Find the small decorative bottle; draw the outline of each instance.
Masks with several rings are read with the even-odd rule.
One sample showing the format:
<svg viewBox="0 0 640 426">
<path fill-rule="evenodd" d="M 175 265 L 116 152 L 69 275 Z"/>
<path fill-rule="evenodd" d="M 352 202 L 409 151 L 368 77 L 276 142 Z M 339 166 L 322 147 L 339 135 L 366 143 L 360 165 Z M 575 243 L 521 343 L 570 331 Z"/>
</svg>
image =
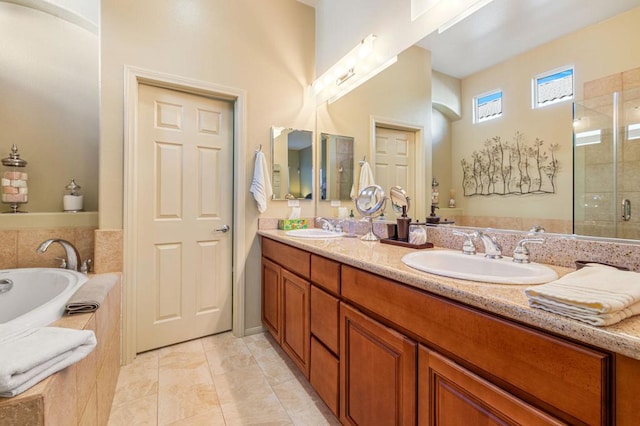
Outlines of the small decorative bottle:
<svg viewBox="0 0 640 426">
<path fill-rule="evenodd" d="M 77 212 L 82 211 L 83 207 L 83 196 L 79 192 L 81 186 L 77 185 L 74 178 L 70 183 L 65 187 L 69 194 L 65 194 L 63 198 L 63 207 L 65 212 Z"/>
<path fill-rule="evenodd" d="M 25 169 L 27 162 L 19 157 L 17 145 L 13 144 L 9 157 L 1 159 L 3 167 L 1 182 L 2 194 L 2 202 L 10 205 L 11 211 L 7 213 L 22 213 L 18 209 L 20 204 L 28 203 L 28 174 Z"/>
</svg>

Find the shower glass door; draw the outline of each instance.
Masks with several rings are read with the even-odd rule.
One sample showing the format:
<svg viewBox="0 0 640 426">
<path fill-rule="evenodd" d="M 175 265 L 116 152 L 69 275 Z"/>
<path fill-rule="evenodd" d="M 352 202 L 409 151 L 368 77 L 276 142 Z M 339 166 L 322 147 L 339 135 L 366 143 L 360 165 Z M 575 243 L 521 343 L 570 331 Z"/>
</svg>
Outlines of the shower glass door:
<svg viewBox="0 0 640 426">
<path fill-rule="evenodd" d="M 630 239 L 640 239 L 640 89 L 635 89 L 574 103 L 574 233 L 581 235 Z"/>
</svg>

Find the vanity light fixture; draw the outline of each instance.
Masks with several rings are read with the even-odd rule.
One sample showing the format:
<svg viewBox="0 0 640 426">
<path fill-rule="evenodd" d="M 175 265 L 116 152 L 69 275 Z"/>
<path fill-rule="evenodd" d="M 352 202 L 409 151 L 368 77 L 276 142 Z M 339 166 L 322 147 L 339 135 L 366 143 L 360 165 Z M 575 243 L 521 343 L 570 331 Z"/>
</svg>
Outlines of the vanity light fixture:
<svg viewBox="0 0 640 426">
<path fill-rule="evenodd" d="M 371 34 L 365 38 L 342 58 L 316 79 L 312 85 L 313 93 L 315 94 L 317 103 L 320 104 L 326 101 L 330 103 L 334 102 L 389 66 L 397 61 L 397 56 L 383 63 L 374 50 L 375 35 Z"/>
<path fill-rule="evenodd" d="M 442 33 L 468 17 L 479 10 L 493 1 L 494 0 L 481 0 L 474 3 L 467 9 L 439 27 L 438 30 L 438 34 Z"/>
</svg>

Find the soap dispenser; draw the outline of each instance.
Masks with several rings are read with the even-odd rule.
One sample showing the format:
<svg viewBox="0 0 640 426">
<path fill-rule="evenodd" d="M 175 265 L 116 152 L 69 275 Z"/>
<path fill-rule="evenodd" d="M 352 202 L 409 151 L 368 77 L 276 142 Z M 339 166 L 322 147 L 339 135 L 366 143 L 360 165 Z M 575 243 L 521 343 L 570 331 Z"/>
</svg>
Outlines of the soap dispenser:
<svg viewBox="0 0 640 426">
<path fill-rule="evenodd" d="M 347 220 L 347 237 L 355 237 L 356 235 L 356 222 L 355 217 L 353 211 L 353 209 L 351 209 L 349 216 Z"/>
<path fill-rule="evenodd" d="M 67 185 L 65 187 L 68 193 L 63 196 L 63 208 L 65 212 L 78 212 L 83 210 L 83 195 L 81 195 L 79 191 L 82 188 L 74 181 L 76 180 L 72 178 L 70 183 Z"/>
<path fill-rule="evenodd" d="M 411 221 L 411 218 L 407 217 L 406 211 L 406 207 L 404 204 L 402 207 L 402 216 L 397 218 L 397 239 L 400 241 L 408 242 L 409 236 L 409 225 Z"/>
</svg>

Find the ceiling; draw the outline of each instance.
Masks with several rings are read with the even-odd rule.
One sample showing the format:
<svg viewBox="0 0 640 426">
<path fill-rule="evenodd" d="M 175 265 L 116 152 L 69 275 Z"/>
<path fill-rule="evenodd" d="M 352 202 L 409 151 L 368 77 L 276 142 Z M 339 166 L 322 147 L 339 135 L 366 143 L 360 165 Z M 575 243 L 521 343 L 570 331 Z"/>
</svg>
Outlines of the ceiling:
<svg viewBox="0 0 640 426">
<path fill-rule="evenodd" d="M 628 10 L 640 6 L 640 0 L 494 0 L 482 9 L 439 35 L 436 31 L 416 44 L 432 52 L 432 66 L 435 70 L 458 78 L 462 78 L 503 61 L 509 58 L 579 29 L 607 19 Z"/>
<path fill-rule="evenodd" d="M 607 19 L 626 11 L 640 6 L 640 0 L 494 0 L 489 4 L 441 34 L 434 32 L 416 44 L 432 52 L 432 65 L 435 70 L 454 77 L 463 78 L 524 52 L 582 28 Z M 297 0 L 315 8 L 317 0 Z"/>
</svg>

